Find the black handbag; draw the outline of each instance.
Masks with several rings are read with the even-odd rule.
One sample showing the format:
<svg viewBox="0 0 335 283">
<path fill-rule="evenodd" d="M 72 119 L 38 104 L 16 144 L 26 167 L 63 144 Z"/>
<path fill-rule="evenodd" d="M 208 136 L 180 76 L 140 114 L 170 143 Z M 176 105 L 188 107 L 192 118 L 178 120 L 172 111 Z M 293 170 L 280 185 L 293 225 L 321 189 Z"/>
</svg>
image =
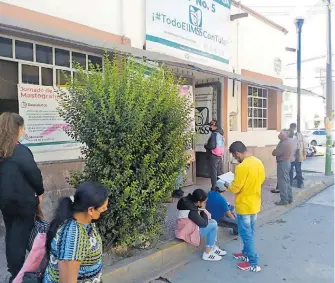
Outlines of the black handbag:
<svg viewBox="0 0 335 283">
<path fill-rule="evenodd" d="M 35 272 L 28 272 L 24 273 L 22 281 L 22 283 L 42 283 L 44 274 L 45 271 L 49 261 L 48 259 L 48 255 L 45 255 L 41 262 L 37 271 Z"/>
<path fill-rule="evenodd" d="M 27 251 L 31 251 L 34 241 L 38 233 L 47 233 L 49 227 L 49 223 L 46 221 L 37 217 L 36 216 L 33 228 L 30 235 Z"/>
</svg>

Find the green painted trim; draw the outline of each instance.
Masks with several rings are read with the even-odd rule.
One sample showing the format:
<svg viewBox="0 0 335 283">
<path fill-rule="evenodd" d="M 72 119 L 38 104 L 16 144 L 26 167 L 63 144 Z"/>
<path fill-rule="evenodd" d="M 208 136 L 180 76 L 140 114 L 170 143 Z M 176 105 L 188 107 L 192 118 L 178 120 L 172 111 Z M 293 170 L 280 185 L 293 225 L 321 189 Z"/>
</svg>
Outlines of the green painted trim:
<svg viewBox="0 0 335 283">
<path fill-rule="evenodd" d="M 213 2 L 214 2 L 225 7 L 230 9 L 231 7 L 231 0 L 226 1 L 230 4 L 223 3 L 225 2 L 221 0 L 213 0 Z"/>
<path fill-rule="evenodd" d="M 226 64 L 229 64 L 229 60 L 212 54 L 205 52 L 189 47 L 164 39 L 154 36 L 147 34 L 146 36 L 146 40 L 154 42 L 171 47 L 177 49 L 192 53 L 197 55 L 205 57 L 218 61 L 222 62 Z"/>
</svg>

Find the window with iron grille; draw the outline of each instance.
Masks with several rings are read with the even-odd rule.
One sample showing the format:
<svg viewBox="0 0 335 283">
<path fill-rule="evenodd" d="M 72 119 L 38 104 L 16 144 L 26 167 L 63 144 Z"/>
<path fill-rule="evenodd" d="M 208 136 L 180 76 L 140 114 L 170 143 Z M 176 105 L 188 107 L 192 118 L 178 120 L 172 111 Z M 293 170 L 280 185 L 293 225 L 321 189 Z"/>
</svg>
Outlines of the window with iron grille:
<svg viewBox="0 0 335 283">
<path fill-rule="evenodd" d="M 97 54 L 93 54 L 59 46 L 53 46 L 39 42 L 17 38 L 0 34 L 0 114 L 3 112 L 18 112 L 18 94 L 17 85 L 22 83 L 34 85 L 53 86 L 66 86 L 67 80 L 75 76 L 75 65 L 72 63 L 79 63 L 84 70 L 91 71 L 91 63 L 94 65 L 98 64 L 102 72 L 103 65 L 103 58 Z"/>
<path fill-rule="evenodd" d="M 268 115 L 267 111 L 268 107 L 268 90 L 266 89 L 252 86 L 248 86 L 248 128 L 251 129 L 267 129 Z"/>
</svg>

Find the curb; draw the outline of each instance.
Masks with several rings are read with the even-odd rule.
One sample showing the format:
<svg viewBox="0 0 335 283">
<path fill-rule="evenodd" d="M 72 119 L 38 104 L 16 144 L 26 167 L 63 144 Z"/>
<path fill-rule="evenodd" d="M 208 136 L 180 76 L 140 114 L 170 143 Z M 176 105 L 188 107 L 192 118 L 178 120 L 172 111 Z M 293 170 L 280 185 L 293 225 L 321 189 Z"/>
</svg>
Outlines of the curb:
<svg viewBox="0 0 335 283">
<path fill-rule="evenodd" d="M 145 282 L 147 279 L 152 277 L 160 271 L 167 268 L 172 265 L 175 265 L 180 262 L 184 262 L 190 255 L 197 251 L 197 248 L 190 245 L 182 241 L 176 240 L 172 240 L 162 245 L 159 250 L 148 255 L 131 261 L 131 262 L 126 263 L 122 261 L 118 264 L 111 266 L 109 270 L 105 270 L 103 274 L 103 283 L 126 283 Z M 143 277 L 143 280 L 138 279 Z"/>
<path fill-rule="evenodd" d="M 332 180 L 319 181 L 311 187 L 305 190 L 301 190 L 297 189 L 293 192 L 294 198 L 294 202 L 292 205 L 284 206 L 276 206 L 272 208 L 265 211 L 259 215 L 258 220 L 257 226 L 262 226 L 271 220 L 277 218 L 284 213 L 300 205 L 308 200 L 317 194 L 321 192 L 327 188 L 333 185 L 334 185 L 334 179 L 330 179 Z"/>
<path fill-rule="evenodd" d="M 192 246 L 182 241 L 176 240 L 172 240 L 159 247 L 159 250 L 144 256 L 126 259 L 112 266 L 108 267 L 104 270 L 103 281 L 105 283 L 132 283 L 149 282 L 159 275 L 156 275 L 163 271 L 169 271 L 189 261 L 191 255 L 200 249 Z M 291 209 L 301 204 L 313 196 L 334 184 L 334 180 L 333 179 L 318 182 L 308 189 L 294 191 L 294 204 L 290 206 L 276 207 L 265 211 L 259 215 L 258 226 L 262 226 L 270 220 L 278 217 L 286 211 Z M 221 235 L 221 243 L 230 241 L 237 237 L 225 235 Z"/>
</svg>

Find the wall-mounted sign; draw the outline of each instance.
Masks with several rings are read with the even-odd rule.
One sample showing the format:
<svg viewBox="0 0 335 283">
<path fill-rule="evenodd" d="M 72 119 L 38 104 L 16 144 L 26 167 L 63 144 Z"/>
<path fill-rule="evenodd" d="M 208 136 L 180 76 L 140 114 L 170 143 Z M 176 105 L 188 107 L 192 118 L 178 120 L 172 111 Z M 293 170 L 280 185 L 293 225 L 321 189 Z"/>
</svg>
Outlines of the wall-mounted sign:
<svg viewBox="0 0 335 283">
<path fill-rule="evenodd" d="M 194 98 L 193 87 L 189 85 L 182 85 L 184 86 L 180 86 L 180 94 L 182 97 L 185 96 L 187 100 L 188 105 L 191 106 L 195 105 L 194 104 Z M 194 109 L 192 106 L 192 108 L 189 114 L 189 124 L 187 129 L 187 132 L 195 132 L 194 121 L 195 114 Z"/>
<path fill-rule="evenodd" d="M 192 106 L 193 106 L 194 100 L 193 87 L 189 85 L 182 85 L 184 86 L 180 86 L 180 94 L 181 96 L 185 96 L 187 100 L 189 105 Z M 192 109 L 189 114 L 189 124 L 186 130 L 187 132 L 191 132 L 194 133 L 195 131 L 195 126 L 194 122 L 195 116 L 195 109 L 192 107 Z M 192 142 L 189 143 L 191 144 L 186 145 L 186 149 L 190 158 L 189 157 L 189 162 L 194 162 L 195 160 L 195 155 Z"/>
<path fill-rule="evenodd" d="M 202 87 L 195 89 L 195 121 L 196 139 L 195 152 L 206 152 L 204 146 L 207 142 L 211 134 L 209 130 L 209 124 L 213 118 L 213 101 L 214 87 Z"/>
<path fill-rule="evenodd" d="M 230 18 L 230 0 L 147 0 L 146 5 L 146 49 L 166 54 L 189 61 L 222 69 L 228 68 L 229 60 L 228 50 Z"/>
<path fill-rule="evenodd" d="M 66 122 L 59 116 L 58 109 L 58 95 L 57 90 L 49 86 L 37 86 L 25 84 L 18 84 L 18 91 L 19 113 L 24 119 L 25 123 L 26 138 L 22 143 L 30 147 L 43 147 L 43 150 L 48 151 L 66 149 L 79 148 L 80 144 L 74 141 L 67 135 L 65 131 L 68 126 Z"/>
</svg>

